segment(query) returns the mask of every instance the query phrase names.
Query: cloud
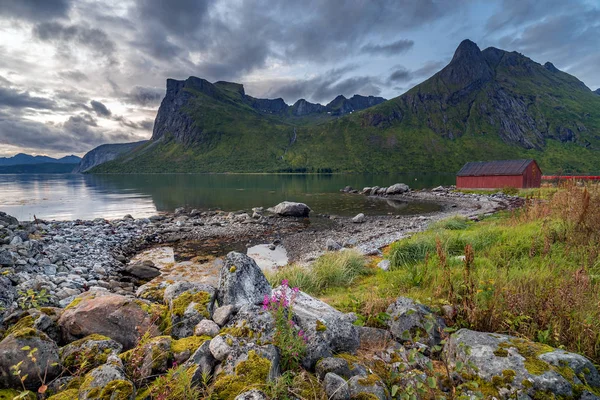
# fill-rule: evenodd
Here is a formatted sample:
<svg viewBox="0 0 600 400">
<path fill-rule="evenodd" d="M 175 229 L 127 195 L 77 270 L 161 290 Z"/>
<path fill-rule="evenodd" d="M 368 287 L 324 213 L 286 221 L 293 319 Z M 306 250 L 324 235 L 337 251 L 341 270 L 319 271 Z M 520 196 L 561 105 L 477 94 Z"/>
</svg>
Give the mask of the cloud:
<svg viewBox="0 0 600 400">
<path fill-rule="evenodd" d="M 310 101 L 326 103 L 332 100 L 339 94 L 349 97 L 355 94 L 372 95 L 377 95 L 381 93 L 379 78 L 369 76 L 359 76 L 345 77 L 346 74 L 356 69 L 356 65 L 349 65 L 341 68 L 329 70 L 322 74 L 311 78 L 285 82 L 272 89 L 267 96 L 272 97 L 281 97 L 292 103 L 301 98 L 306 99 Z"/>
<path fill-rule="evenodd" d="M 2 0 L 2 14 L 15 18 L 31 20 L 33 21 L 64 17 L 66 16 L 70 8 L 70 0 Z"/>
<path fill-rule="evenodd" d="M 165 92 L 165 89 L 150 87 L 135 86 L 131 91 L 123 96 L 123 101 L 130 104 L 135 104 L 143 106 L 154 105 L 159 104 Z"/>
<path fill-rule="evenodd" d="M 21 91 L 12 88 L 0 87 L 0 107 L 6 107 L 18 109 L 25 108 L 50 110 L 58 108 L 57 104 L 52 100 L 46 98 L 33 96 L 27 91 Z"/>
<path fill-rule="evenodd" d="M 123 116 L 114 116 L 113 119 L 118 122 L 121 126 L 139 130 L 152 130 L 154 124 L 154 120 L 148 119 L 137 122 L 132 121 L 128 119 Z"/>
<path fill-rule="evenodd" d="M 96 114 L 100 116 L 107 117 L 111 116 L 111 111 L 102 103 L 98 101 L 92 100 L 90 103 L 93 110 Z"/>
<path fill-rule="evenodd" d="M 382 45 L 370 43 L 361 47 L 361 52 L 374 55 L 394 56 L 405 52 L 411 49 L 414 45 L 414 41 L 405 39 L 400 39 L 400 40 L 387 44 Z"/>
<path fill-rule="evenodd" d="M 107 57 L 111 63 L 117 63 L 113 57 L 116 49 L 116 45 L 103 30 L 74 24 L 68 25 L 57 22 L 44 22 L 35 26 L 33 30 L 34 36 L 42 41 L 54 43 L 59 54 L 66 58 L 70 58 L 72 54 L 70 46 L 72 46 L 90 49 L 94 54 Z"/>
<path fill-rule="evenodd" d="M 388 80 L 391 82 L 405 82 L 409 81 L 413 79 L 413 73 L 404 67 L 400 66 L 389 76 Z"/>
<path fill-rule="evenodd" d="M 62 71 L 58 72 L 58 76 L 66 80 L 78 82 L 86 81 L 90 78 L 84 73 L 80 71 L 76 70 L 68 70 L 66 71 Z"/>
</svg>

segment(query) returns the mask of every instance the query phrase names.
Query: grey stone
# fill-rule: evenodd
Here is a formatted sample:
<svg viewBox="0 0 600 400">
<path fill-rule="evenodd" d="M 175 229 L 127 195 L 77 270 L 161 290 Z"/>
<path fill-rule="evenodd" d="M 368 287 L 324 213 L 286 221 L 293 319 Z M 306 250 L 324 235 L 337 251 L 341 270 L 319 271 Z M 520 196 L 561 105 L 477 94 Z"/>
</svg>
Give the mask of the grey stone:
<svg viewBox="0 0 600 400">
<path fill-rule="evenodd" d="M 224 326 L 228 321 L 232 315 L 235 311 L 235 305 L 226 305 L 216 308 L 213 313 L 213 321 L 220 326 Z"/>
<path fill-rule="evenodd" d="M 271 287 L 260 268 L 253 259 L 244 254 L 235 252 L 231 252 L 226 256 L 224 264 L 220 271 L 218 296 L 217 301 L 220 306 L 229 305 L 233 305 L 240 306 L 246 304 L 262 304 L 264 297 L 271 295 Z"/>
<path fill-rule="evenodd" d="M 334 240 L 330 238 L 326 240 L 326 250 L 329 251 L 338 251 L 342 249 L 343 247 L 341 244 Z"/>
<path fill-rule="evenodd" d="M 119 343 L 109 338 L 104 339 L 100 339 L 94 336 L 90 336 L 72 343 L 68 344 L 60 349 L 60 360 L 63 365 L 69 364 L 73 364 L 75 358 L 86 353 L 90 355 L 107 354 L 111 354 L 118 355 L 122 350 L 123 346 Z M 94 362 L 95 357 L 90 357 L 89 362 Z M 89 367 L 94 368 L 100 366 L 91 364 Z"/>
<path fill-rule="evenodd" d="M 217 336 L 210 341 L 209 348 L 211 353 L 216 360 L 222 361 L 228 357 L 232 350 L 231 346 L 227 344 L 227 339 L 232 337 L 228 335 L 223 335 L 221 336 Z"/>
<path fill-rule="evenodd" d="M 212 374 L 212 372 L 218 361 L 214 357 L 210 349 L 210 343 L 211 342 L 207 341 L 202 344 L 190 358 L 186 361 L 185 366 L 190 367 L 195 366 L 199 367 L 195 371 L 192 378 L 195 383 L 199 383 L 203 382 L 203 375 L 207 376 Z"/>
<path fill-rule="evenodd" d="M 219 326 L 214 322 L 212 320 L 204 319 L 197 324 L 193 333 L 197 336 L 207 336 L 214 337 L 218 335 L 220 330 Z"/>
<path fill-rule="evenodd" d="M 511 383 L 502 388 L 508 395 L 512 395 L 518 391 L 537 398 L 540 394 L 551 393 L 556 396 L 572 397 L 574 392 L 574 386 L 583 384 L 581 377 L 593 388 L 600 388 L 600 377 L 597 370 L 591 362 L 581 355 L 559 350 L 523 339 L 501 334 L 477 332 L 466 329 L 461 329 L 450 337 L 445 347 L 449 362 L 452 366 L 458 362 L 466 362 L 473 365 L 476 373 L 482 380 L 491 381 L 495 376 L 503 378 L 503 370 L 514 370 L 515 376 Z M 524 364 L 528 358 L 544 371 L 540 373 L 530 373 Z M 574 372 L 571 382 L 561 375 L 557 369 L 569 367 Z M 523 386 L 523 381 L 529 381 L 531 385 Z M 521 354 L 522 349 L 527 349 L 527 354 Z"/>
<path fill-rule="evenodd" d="M 115 361 L 97 367 L 86 376 L 85 384 L 86 382 L 85 388 L 80 389 L 79 394 L 79 400 L 90 400 L 100 398 L 99 396 L 105 396 L 105 398 L 112 398 L 113 393 L 109 392 L 107 386 L 114 381 L 125 381 L 130 383 L 122 371 L 122 365 L 120 365 Z M 131 394 L 128 394 L 121 391 L 119 392 L 120 398 L 125 398 L 122 396 L 127 396 L 128 399 L 133 399 L 135 391 L 131 383 Z"/>
<path fill-rule="evenodd" d="M 354 217 L 352 218 L 352 222 L 355 223 L 364 223 L 366 220 L 366 218 L 364 214 L 363 213 L 359 213 Z"/>
<path fill-rule="evenodd" d="M 150 280 L 161 275 L 160 270 L 156 267 L 152 261 L 148 260 L 145 261 L 127 265 L 124 272 L 139 279 L 146 280 Z"/>
<path fill-rule="evenodd" d="M 390 260 L 385 259 L 381 261 L 377 264 L 377 265 L 380 269 L 384 271 L 388 271 L 390 268 L 391 264 Z"/>
<path fill-rule="evenodd" d="M 441 334 L 446 325 L 440 317 L 432 313 L 430 309 L 423 305 L 415 302 L 411 299 L 399 297 L 396 302 L 390 305 L 386 311 L 389 316 L 387 323 L 393 337 L 400 342 L 413 341 L 422 343 L 428 346 L 434 346 L 440 343 L 441 339 Z M 428 325 L 431 325 L 428 331 Z"/>
<path fill-rule="evenodd" d="M 346 400 L 350 399 L 350 394 L 348 384 L 345 379 L 332 372 L 330 372 L 325 375 L 324 380 L 324 388 L 326 393 L 329 400 Z"/>
<path fill-rule="evenodd" d="M 391 398 L 383 382 L 378 380 L 371 385 L 362 384 L 364 377 L 356 376 L 348 380 L 347 385 L 348 383 L 349 393 L 351 398 L 357 397 L 361 395 L 372 395 L 381 400 L 387 400 Z"/>
<path fill-rule="evenodd" d="M 180 281 L 168 286 L 165 290 L 164 298 L 172 311 L 174 310 L 174 304 L 181 296 L 189 294 L 196 294 L 202 292 L 207 293 L 209 297 L 206 304 L 199 304 L 192 301 L 186 307 L 182 316 L 179 309 L 171 313 L 172 335 L 177 338 L 193 336 L 196 325 L 205 318 L 210 319 L 212 315 L 216 292 L 215 288 L 206 284 L 194 282 Z"/>
<path fill-rule="evenodd" d="M 268 211 L 272 212 L 281 216 L 298 217 L 308 217 L 311 210 L 306 204 L 302 203 L 283 201 L 285 202 L 280 203 L 274 207 L 268 209 Z"/>
<path fill-rule="evenodd" d="M 407 192 L 411 189 L 405 184 L 401 183 L 397 183 L 387 188 L 385 194 L 388 195 L 393 195 L 402 194 Z"/>
<path fill-rule="evenodd" d="M 334 357 L 327 357 L 318 361 L 315 367 L 316 374 L 321 380 L 325 378 L 328 373 L 333 373 L 346 379 L 348 379 L 353 376 L 354 376 L 351 372 L 350 367 L 348 361 L 342 358 Z"/>
<path fill-rule="evenodd" d="M 249 391 L 248 391 L 241 394 L 236 397 L 235 396 L 235 400 L 268 400 L 268 397 L 263 392 L 259 390 L 254 389 Z"/>
<path fill-rule="evenodd" d="M 380 347 L 385 347 L 391 343 L 393 339 L 389 331 L 372 327 L 358 327 L 359 336 L 361 345 L 363 347 L 375 348 Z"/>
</svg>

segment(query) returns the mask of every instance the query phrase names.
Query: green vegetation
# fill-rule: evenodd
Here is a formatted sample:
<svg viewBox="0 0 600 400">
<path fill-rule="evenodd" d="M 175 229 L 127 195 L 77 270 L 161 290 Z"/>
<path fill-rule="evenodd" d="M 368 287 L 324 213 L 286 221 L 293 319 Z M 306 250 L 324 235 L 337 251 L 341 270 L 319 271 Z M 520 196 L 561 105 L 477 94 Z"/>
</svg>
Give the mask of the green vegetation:
<svg viewBox="0 0 600 400">
<path fill-rule="evenodd" d="M 187 89 L 192 96 L 185 111 L 192 119 L 199 133 L 180 142 L 168 134 L 159 140 L 145 144 L 113 161 L 94 168 L 93 173 L 176 172 L 365 172 L 377 173 L 423 171 L 438 172 L 457 171 L 466 161 L 521 158 L 535 158 L 545 173 L 562 172 L 597 172 L 599 163 L 600 98 L 572 76 L 561 72 L 551 71 L 525 57 L 511 53 L 503 53 L 501 63 L 491 66 L 495 77 L 474 89 L 468 75 L 460 85 L 450 85 L 443 74 L 437 74 L 401 96 L 365 110 L 341 117 L 314 114 L 298 117 L 259 112 L 242 99 L 240 85 L 217 83 L 203 91 Z M 513 127 L 509 133 L 504 130 L 507 125 Z"/>
<path fill-rule="evenodd" d="M 467 327 L 480 331 L 510 333 L 555 347 L 561 347 L 583 354 L 598 363 L 600 359 L 600 210 L 600 185 L 582 186 L 568 183 L 557 189 L 542 189 L 520 210 L 495 215 L 477 223 L 469 222 L 456 218 L 435 224 L 428 230 L 393 244 L 387 255 L 392 264 L 389 272 L 380 271 L 359 278 L 346 288 L 331 288 L 320 295 L 334 307 L 362 315 L 367 324 L 377 326 L 378 317 L 397 295 L 416 299 L 435 308 L 449 303 L 455 306 L 458 314 L 449 322 L 454 328 Z M 497 355 L 504 356 L 506 349 L 500 348 Z"/>
<path fill-rule="evenodd" d="M 318 294 L 328 289 L 338 287 L 346 287 L 352 284 L 353 281 L 360 276 L 370 273 L 371 269 L 367 268 L 365 259 L 358 252 L 349 250 L 338 252 L 331 252 L 319 257 L 309 269 L 298 265 L 292 265 L 279 269 L 274 273 L 268 274 L 267 278 L 272 285 L 276 286 L 284 280 L 288 281 L 290 287 L 297 287 L 309 294 Z"/>
</svg>

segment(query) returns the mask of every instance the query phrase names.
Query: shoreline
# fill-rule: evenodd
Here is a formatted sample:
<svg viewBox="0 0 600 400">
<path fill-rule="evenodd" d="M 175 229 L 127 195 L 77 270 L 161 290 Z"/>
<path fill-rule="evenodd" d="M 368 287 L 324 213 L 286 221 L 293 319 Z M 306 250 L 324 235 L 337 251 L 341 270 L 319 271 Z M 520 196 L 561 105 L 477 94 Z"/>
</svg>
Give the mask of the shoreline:
<svg viewBox="0 0 600 400">
<path fill-rule="evenodd" d="M 354 223 L 350 217 L 314 215 L 307 219 L 280 217 L 257 209 L 234 213 L 177 209 L 175 213 L 171 213 L 136 219 L 129 216 L 111 221 L 99 218 L 91 221 L 53 221 L 21 222 L 16 226 L 0 218 L 0 304 L 9 312 L 19 292 L 31 289 L 38 291 L 45 290 L 50 294 L 52 305 L 64 307 L 77 295 L 98 286 L 115 293 L 134 295 L 137 286 L 134 280 L 124 275 L 124 270 L 133 256 L 146 249 L 163 245 L 178 247 L 188 243 L 197 244 L 200 249 L 223 257 L 231 249 L 244 252 L 247 247 L 259 244 L 280 243 L 286 250 L 290 263 L 308 263 L 327 251 L 327 242 L 332 240 L 345 248 L 354 248 L 364 254 L 377 254 L 379 249 L 407 236 L 423 230 L 431 223 L 457 214 L 471 218 L 518 206 L 523 200 L 505 195 L 465 194 L 444 189 L 440 191 L 412 191 L 406 194 L 380 198 L 407 201 L 430 201 L 441 205 L 443 210 L 420 215 L 403 216 L 397 215 L 367 216 L 363 223 Z M 353 197 L 360 194 L 346 194 Z"/>
</svg>

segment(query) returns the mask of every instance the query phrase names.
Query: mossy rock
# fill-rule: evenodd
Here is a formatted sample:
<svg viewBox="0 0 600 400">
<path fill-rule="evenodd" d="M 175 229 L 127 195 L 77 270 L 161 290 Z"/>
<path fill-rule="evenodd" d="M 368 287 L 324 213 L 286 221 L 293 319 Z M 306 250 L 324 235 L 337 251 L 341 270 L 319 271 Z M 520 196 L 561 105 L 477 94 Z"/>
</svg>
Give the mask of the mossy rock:
<svg viewBox="0 0 600 400">
<path fill-rule="evenodd" d="M 18 333 L 19 331 L 23 331 L 25 329 L 33 329 L 34 327 L 34 320 L 33 316 L 29 315 L 27 315 L 19 320 L 18 322 L 8 328 L 5 333 L 4 337 L 5 337 L 11 334 Z"/>
<path fill-rule="evenodd" d="M 183 353 L 187 351 L 190 355 L 194 353 L 203 343 L 212 339 L 211 337 L 207 336 L 193 336 L 189 337 L 171 341 L 171 351 L 175 354 Z"/>
<path fill-rule="evenodd" d="M 78 389 L 68 389 L 64 391 L 56 394 L 48 398 L 48 400 L 70 400 L 77 399 L 78 397 Z"/>
<path fill-rule="evenodd" d="M 129 400 L 134 399 L 135 389 L 132 383 L 128 381 L 124 380 L 113 380 L 101 388 L 97 388 L 88 393 L 86 399 L 91 400 Z"/>
<path fill-rule="evenodd" d="M 214 384 L 214 391 L 216 399 L 223 400 L 233 399 L 238 395 L 246 391 L 253 389 L 259 389 L 265 386 L 270 373 L 272 362 L 266 358 L 260 356 L 253 350 L 248 353 L 248 359 L 239 363 L 235 368 L 235 374 L 231 375 L 222 375 L 217 377 Z"/>
<path fill-rule="evenodd" d="M 119 354 L 122 349 L 122 345 L 115 341 L 105 336 L 98 334 L 93 334 L 71 343 L 63 347 L 60 351 L 61 360 L 64 367 L 72 373 L 86 373 L 90 370 L 99 366 L 105 363 L 111 354 Z"/>
<path fill-rule="evenodd" d="M 13 400 L 13 399 L 21 394 L 21 392 L 13 389 L 0 389 L 0 400 Z M 23 400 L 36 400 L 37 398 L 34 393 L 30 392 L 28 392 L 28 394 L 23 397 Z M 75 398 L 77 397 L 72 397 Z"/>
</svg>

